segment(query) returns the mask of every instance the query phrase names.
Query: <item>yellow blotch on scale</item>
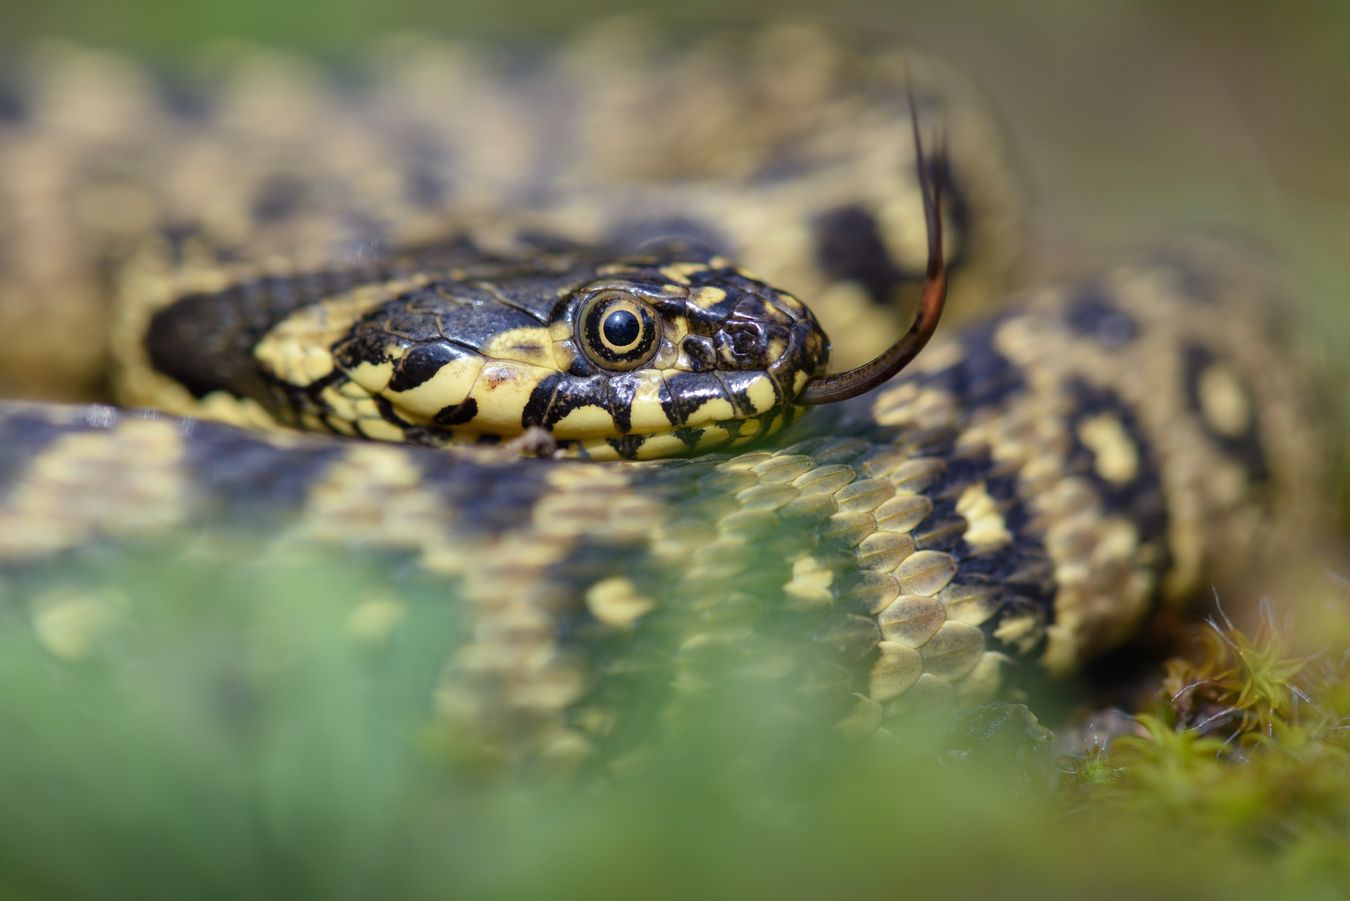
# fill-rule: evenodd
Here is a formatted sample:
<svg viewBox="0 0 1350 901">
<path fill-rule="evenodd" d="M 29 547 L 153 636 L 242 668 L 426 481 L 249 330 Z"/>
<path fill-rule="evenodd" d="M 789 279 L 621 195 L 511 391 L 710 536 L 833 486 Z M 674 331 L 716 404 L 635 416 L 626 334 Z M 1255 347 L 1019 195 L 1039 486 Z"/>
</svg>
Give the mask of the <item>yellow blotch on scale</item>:
<svg viewBox="0 0 1350 901">
<path fill-rule="evenodd" d="M 1079 439 L 1095 454 L 1095 470 L 1101 478 L 1114 484 L 1126 484 L 1138 476 L 1140 459 L 1138 447 L 1123 423 L 1118 417 L 1108 414 L 1100 414 L 1084 421 L 1078 428 Z"/>
<path fill-rule="evenodd" d="M 647 438 L 639 449 L 637 455 L 638 459 L 654 459 L 677 455 L 687 451 L 688 447 L 682 439 L 672 434 L 667 433 L 653 435 Z"/>
<path fill-rule="evenodd" d="M 963 536 L 967 544 L 977 551 L 993 550 L 1011 543 L 1012 537 L 993 497 L 989 494 L 985 483 L 979 482 L 966 487 L 958 498 L 955 509 L 957 513 L 966 519 L 967 526 Z"/>
<path fill-rule="evenodd" d="M 617 426 L 611 413 L 598 405 L 585 405 L 573 409 L 554 424 L 551 432 L 558 438 L 568 440 L 572 439 L 602 437 L 618 434 Z"/>
<path fill-rule="evenodd" d="M 1044 629 L 1040 620 L 1033 615 L 1012 616 L 1000 622 L 993 634 L 1000 642 L 1017 648 L 1020 653 L 1028 653 L 1040 640 L 1044 633 Z"/>
<path fill-rule="evenodd" d="M 777 400 L 777 392 L 771 379 L 767 376 L 760 376 L 753 381 L 746 393 L 755 413 L 763 413 L 773 408 Z"/>
<path fill-rule="evenodd" d="M 833 582 L 833 571 L 824 565 L 816 558 L 808 555 L 794 561 L 792 569 L 792 578 L 784 585 L 784 592 L 802 606 L 808 607 L 827 606 L 833 602 L 833 595 L 830 589 Z"/>
<path fill-rule="evenodd" d="M 761 430 L 761 425 L 759 421 L 755 419 L 749 419 L 742 422 L 737 437 L 737 444 L 746 441 L 758 436 Z"/>
<path fill-rule="evenodd" d="M 689 285 L 689 275 L 707 271 L 708 267 L 705 263 L 688 262 L 671 264 L 660 269 L 660 274 L 669 280 L 681 285 Z"/>
<path fill-rule="evenodd" d="M 468 395 L 476 400 L 478 407 L 477 416 L 466 426 L 471 430 L 512 436 L 522 431 L 522 415 L 536 387 L 553 373 L 553 369 L 506 361 L 486 361 Z"/>
<path fill-rule="evenodd" d="M 1199 377 L 1198 396 L 1204 418 L 1216 432 L 1229 437 L 1241 437 L 1250 426 L 1252 416 L 1250 402 L 1246 392 L 1234 374 L 1223 365 L 1210 365 Z"/>
<path fill-rule="evenodd" d="M 694 426 L 702 423 L 721 422 L 734 419 L 736 414 L 730 402 L 724 398 L 717 397 L 709 399 L 691 411 L 684 424 Z"/>
<path fill-rule="evenodd" d="M 215 391 L 202 398 L 195 408 L 188 408 L 182 413 L 259 431 L 277 431 L 282 428 L 274 417 L 262 405 L 252 398 L 239 398 L 222 391 Z"/>
<path fill-rule="evenodd" d="M 470 395 L 485 365 L 483 358 L 476 356 L 465 356 L 448 361 L 428 379 L 415 387 L 400 392 L 384 389 L 380 391 L 402 411 L 429 420 L 445 407 L 460 404 Z"/>
<path fill-rule="evenodd" d="M 336 418 L 347 421 L 353 421 L 361 417 L 361 412 L 358 406 L 359 401 L 329 386 L 320 393 L 320 398 L 328 414 Z"/>
<path fill-rule="evenodd" d="M 597 582 L 588 589 L 585 598 L 588 611 L 600 622 L 612 627 L 622 629 L 631 628 L 638 620 L 655 606 L 655 602 L 640 593 L 628 578 L 614 577 Z"/>
<path fill-rule="evenodd" d="M 363 436 L 367 438 L 394 443 L 401 443 L 407 440 L 407 435 L 402 428 L 382 418 L 372 417 L 366 417 L 357 421 L 356 425 Z"/>
<path fill-rule="evenodd" d="M 715 425 L 705 427 L 698 444 L 698 449 L 702 450 L 723 444 L 730 439 L 731 435 L 726 429 L 720 426 Z"/>
<path fill-rule="evenodd" d="M 306 385 L 317 382 L 331 374 L 334 369 L 333 358 L 327 347 L 302 344 L 297 341 L 265 341 L 255 349 L 255 358 L 277 378 L 289 384 Z"/>
<path fill-rule="evenodd" d="M 348 379 L 361 388 L 372 394 L 382 392 L 386 388 L 393 376 L 393 362 L 386 361 L 381 363 L 362 362 L 347 372 Z"/>
<path fill-rule="evenodd" d="M 690 306 L 705 312 L 726 299 L 727 293 L 724 289 L 713 286 L 704 286 L 690 292 L 687 302 Z"/>
<path fill-rule="evenodd" d="M 673 424 L 667 415 L 661 403 L 661 392 L 664 386 L 664 381 L 659 372 L 651 370 L 641 370 L 636 373 L 638 384 L 631 404 L 630 423 L 631 431 L 638 434 L 661 432 L 668 430 Z"/>
</svg>

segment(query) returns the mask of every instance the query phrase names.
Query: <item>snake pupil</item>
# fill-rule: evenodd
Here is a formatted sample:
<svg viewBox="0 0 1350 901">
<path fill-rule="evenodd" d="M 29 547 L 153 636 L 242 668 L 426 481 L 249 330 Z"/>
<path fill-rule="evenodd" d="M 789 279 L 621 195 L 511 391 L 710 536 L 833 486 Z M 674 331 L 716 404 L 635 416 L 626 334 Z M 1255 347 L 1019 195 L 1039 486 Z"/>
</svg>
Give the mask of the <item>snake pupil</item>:
<svg viewBox="0 0 1350 901">
<path fill-rule="evenodd" d="M 627 347 L 636 342 L 640 334 L 641 326 L 637 317 L 631 312 L 627 310 L 619 310 L 612 313 L 605 318 L 603 329 L 603 333 L 607 342 L 617 348 Z"/>
</svg>

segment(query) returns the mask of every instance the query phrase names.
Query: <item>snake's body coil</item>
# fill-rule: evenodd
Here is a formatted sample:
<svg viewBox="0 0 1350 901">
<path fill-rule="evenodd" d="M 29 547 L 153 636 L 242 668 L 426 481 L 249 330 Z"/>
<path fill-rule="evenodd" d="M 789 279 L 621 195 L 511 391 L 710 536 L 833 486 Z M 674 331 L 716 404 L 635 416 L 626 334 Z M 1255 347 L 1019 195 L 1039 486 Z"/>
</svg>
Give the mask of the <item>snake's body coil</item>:
<svg viewBox="0 0 1350 901">
<path fill-rule="evenodd" d="M 786 286 L 824 321 L 846 366 L 866 357 L 896 325 L 892 302 L 922 278 L 922 223 L 898 73 L 918 78 L 920 111 L 947 109 L 957 311 L 1005 273 L 1017 193 L 964 93 L 931 89 L 929 64 L 881 54 L 860 62 L 809 29 L 779 28 L 749 39 L 716 80 L 706 46 L 657 66 L 637 54 L 569 50 L 532 77 L 485 72 L 478 57 L 419 47 L 389 61 L 364 95 L 342 97 L 272 57 L 239 60 L 201 111 L 169 111 L 134 68 L 94 55 L 47 60 L 26 113 L 0 125 L 0 141 L 8 198 L 0 305 L 18 338 L 0 369 L 11 385 L 68 391 L 97 366 L 109 295 L 122 297 L 114 328 L 122 399 L 166 408 L 161 414 L 17 401 L 0 404 L 0 571 L 13 586 L 91 546 L 119 548 L 174 535 L 243 537 L 264 524 L 269 546 L 324 546 L 414 562 L 463 607 L 466 628 L 447 669 L 443 708 L 525 753 L 603 745 L 617 729 L 605 710 L 626 681 L 650 677 L 674 691 L 689 656 L 758 635 L 753 662 L 797 689 L 828 693 L 843 719 L 866 733 L 903 699 L 935 693 L 992 698 L 1018 660 L 1064 672 L 1123 641 L 1158 604 L 1191 594 L 1216 564 L 1260 545 L 1283 514 L 1304 504 L 1318 468 L 1301 410 L 1302 388 L 1277 345 L 1282 298 L 1240 251 L 1201 239 L 1013 300 L 989 319 L 946 328 L 908 371 L 874 395 L 814 411 L 746 452 L 637 463 L 523 459 L 496 447 L 420 447 L 245 428 L 274 420 L 378 439 L 484 421 L 490 396 L 539 406 L 540 422 L 633 457 L 644 442 L 682 452 L 783 427 L 783 416 L 740 433 L 743 418 L 778 408 L 794 374 L 727 387 L 722 363 L 797 340 L 762 326 L 730 329 L 754 308 L 792 317 L 801 303 L 767 286 Z M 626 366 L 663 367 L 661 378 L 621 377 L 599 394 L 515 390 L 508 374 L 553 365 L 559 355 L 587 385 Z M 453 238 L 434 255 L 401 254 L 407 222 L 428 220 Z M 602 289 L 559 327 L 547 311 L 597 279 Z M 678 427 L 662 438 L 607 438 L 647 415 Z M 649 347 L 645 303 L 670 304 L 683 304 Z M 75 356 L 62 387 L 37 363 Z M 664 238 L 661 265 L 631 261 Z M 425 310 L 448 298 L 464 323 Z M 772 636 L 808 637 L 810 655 Z M 695 430 L 698 407 L 725 411 Z M 457 389 L 448 405 L 422 386 Z M 767 75 L 792 70 L 792 92 Z"/>
</svg>

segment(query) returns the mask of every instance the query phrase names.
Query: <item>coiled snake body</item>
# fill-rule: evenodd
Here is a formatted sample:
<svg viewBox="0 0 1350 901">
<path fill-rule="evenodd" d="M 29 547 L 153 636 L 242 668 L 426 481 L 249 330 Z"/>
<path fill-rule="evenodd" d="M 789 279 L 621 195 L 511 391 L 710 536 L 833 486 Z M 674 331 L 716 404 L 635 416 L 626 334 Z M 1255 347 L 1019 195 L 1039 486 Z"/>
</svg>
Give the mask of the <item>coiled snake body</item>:
<svg viewBox="0 0 1350 901">
<path fill-rule="evenodd" d="M 0 404 L 0 564 L 11 589 L 92 547 L 127 547 L 168 534 L 246 535 L 264 523 L 269 544 L 332 547 L 413 560 L 464 607 L 467 627 L 447 667 L 441 707 L 519 754 L 594 748 L 615 732 L 607 701 L 635 673 L 672 687 L 700 647 L 734 647 L 748 636 L 790 636 L 819 647 L 807 656 L 770 640 L 745 645 L 784 684 L 829 693 L 843 720 L 865 734 L 907 697 L 948 693 L 975 700 L 996 696 L 1020 660 L 1064 672 L 1125 640 L 1158 603 L 1191 593 L 1215 562 L 1249 550 L 1315 483 L 1315 455 L 1299 412 L 1300 385 L 1278 354 L 1280 302 L 1268 278 L 1238 250 L 1200 239 L 1016 299 L 964 328 L 948 325 L 907 371 L 877 392 L 794 416 L 792 398 L 823 371 L 828 330 L 836 368 L 856 366 L 900 332 L 897 304 L 924 280 L 927 239 L 905 92 L 927 125 L 940 115 L 950 162 L 939 171 L 955 314 L 966 316 L 1010 276 L 1020 198 L 979 102 L 948 73 L 912 54 L 857 54 L 806 27 L 710 38 L 672 55 L 629 24 L 604 29 L 532 66 L 500 64 L 488 54 L 406 40 L 386 46 L 360 86 L 338 87 L 288 58 L 228 53 L 196 91 L 173 92 L 121 59 L 51 48 L 18 74 L 0 136 L 4 191 L 0 371 L 12 391 L 78 398 L 94 390 L 111 354 L 118 400 L 162 413 L 14 400 Z M 532 424 L 572 455 L 681 458 L 644 462 L 521 458 L 511 436 Z M 467 436 L 511 447 L 444 445 Z"/>
</svg>

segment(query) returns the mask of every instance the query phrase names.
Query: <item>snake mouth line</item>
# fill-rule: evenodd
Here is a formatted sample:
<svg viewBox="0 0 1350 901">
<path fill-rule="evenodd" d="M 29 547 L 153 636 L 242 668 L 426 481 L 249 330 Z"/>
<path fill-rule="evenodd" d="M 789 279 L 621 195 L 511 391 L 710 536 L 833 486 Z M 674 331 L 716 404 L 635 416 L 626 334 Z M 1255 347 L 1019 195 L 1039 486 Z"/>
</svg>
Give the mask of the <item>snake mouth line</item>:
<svg viewBox="0 0 1350 901">
<path fill-rule="evenodd" d="M 774 433 L 795 418 L 801 408 L 790 402 L 790 388 L 781 383 L 778 372 L 700 373 L 639 371 L 611 379 L 600 377 L 578 379 L 509 361 L 490 361 L 478 372 L 469 397 L 430 416 L 401 405 L 393 393 L 371 396 L 375 411 L 401 433 L 394 439 L 438 446 L 461 442 L 495 444 L 511 441 L 534 429 L 547 433 L 560 455 L 596 459 L 650 459 L 742 445 Z M 500 411 L 522 410 L 513 417 Z M 364 437 L 379 437 L 367 428 Z"/>
</svg>

